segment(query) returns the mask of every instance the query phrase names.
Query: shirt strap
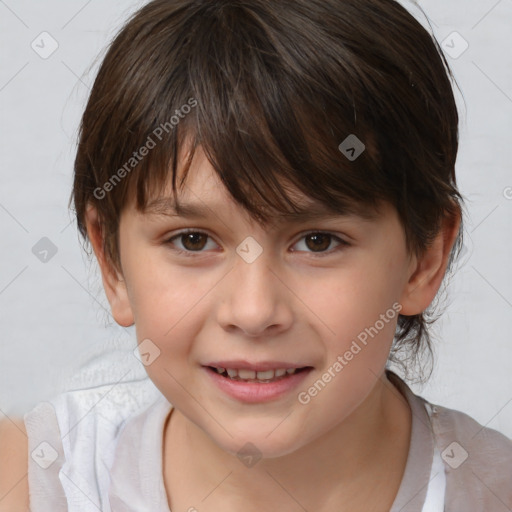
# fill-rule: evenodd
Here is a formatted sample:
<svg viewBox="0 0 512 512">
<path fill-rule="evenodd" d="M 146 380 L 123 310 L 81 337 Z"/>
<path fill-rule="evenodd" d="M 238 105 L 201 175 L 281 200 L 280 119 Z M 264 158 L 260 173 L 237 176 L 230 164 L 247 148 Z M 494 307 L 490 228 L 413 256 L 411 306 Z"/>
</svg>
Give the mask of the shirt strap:
<svg viewBox="0 0 512 512">
<path fill-rule="evenodd" d="M 443 512 L 444 510 L 446 486 L 446 476 L 443 461 L 439 449 L 435 446 L 434 451 L 430 477 L 425 502 L 421 512 Z M 426 403 L 427 412 L 431 415 L 431 411 L 430 404 Z"/>
</svg>

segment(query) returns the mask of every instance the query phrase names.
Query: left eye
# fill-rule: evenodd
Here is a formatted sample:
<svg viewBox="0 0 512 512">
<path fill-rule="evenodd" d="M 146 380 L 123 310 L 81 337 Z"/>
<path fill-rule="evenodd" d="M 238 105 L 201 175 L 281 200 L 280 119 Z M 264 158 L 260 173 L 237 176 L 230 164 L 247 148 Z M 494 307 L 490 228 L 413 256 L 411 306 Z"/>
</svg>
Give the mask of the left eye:
<svg viewBox="0 0 512 512">
<path fill-rule="evenodd" d="M 325 232 L 310 232 L 310 233 L 303 235 L 297 244 L 300 244 L 300 240 L 305 240 L 305 246 L 309 249 L 315 249 L 311 252 L 316 253 L 320 253 L 317 255 L 322 255 L 326 252 L 328 254 L 334 252 L 338 250 L 344 246 L 349 246 L 348 242 L 338 237 L 331 233 Z M 338 242 L 338 246 L 330 251 L 325 251 L 331 244 L 333 240 Z"/>
<path fill-rule="evenodd" d="M 313 255 L 322 255 L 326 253 L 331 253 L 350 244 L 331 233 L 327 232 L 312 231 L 303 235 L 299 241 L 294 245 L 299 245 L 302 240 L 305 240 L 304 244 L 308 253 L 310 249 Z M 191 255 L 190 253 L 204 252 L 203 250 L 207 244 L 208 237 L 210 238 L 208 234 L 200 231 L 189 230 L 181 232 L 166 240 L 165 244 L 174 246 L 176 239 L 180 242 L 183 248 L 175 248 L 176 253 L 183 253 L 187 255 Z M 326 251 L 331 245 L 334 240 L 339 245 L 330 251 Z M 294 248 L 293 252 L 298 252 Z"/>
</svg>

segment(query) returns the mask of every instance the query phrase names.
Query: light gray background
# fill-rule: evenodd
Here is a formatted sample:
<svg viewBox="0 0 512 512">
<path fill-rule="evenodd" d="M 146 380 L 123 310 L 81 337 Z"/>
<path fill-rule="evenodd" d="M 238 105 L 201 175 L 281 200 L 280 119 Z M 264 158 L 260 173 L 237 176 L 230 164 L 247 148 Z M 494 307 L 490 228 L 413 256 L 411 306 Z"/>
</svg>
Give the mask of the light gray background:
<svg viewBox="0 0 512 512">
<path fill-rule="evenodd" d="M 95 263 L 90 267 L 79 243 L 74 217 L 67 207 L 70 189 L 78 122 L 100 61 L 97 57 L 130 13 L 146 2 L 52 0 L 44 2 L 11 0 L 0 1 L 0 106 L 1 110 L 0 165 L 1 178 L 0 199 L 1 254 L 0 259 L 0 315 L 2 330 L 0 349 L 0 414 L 21 415 L 38 402 L 86 381 L 76 371 L 90 359 L 106 357 L 122 366 L 144 369 L 131 353 L 136 344 L 134 327 L 124 329 L 113 322 Z M 436 368 L 427 386 L 412 388 L 432 402 L 464 411 L 479 422 L 512 437 L 512 39 L 512 0 L 433 0 L 419 3 L 430 19 L 435 36 L 443 46 L 465 99 L 455 90 L 460 111 L 460 150 L 457 163 L 458 183 L 467 203 L 465 247 L 461 265 L 447 289 L 446 313 L 434 330 L 436 342 Z M 32 40 L 42 46 L 40 34 L 45 30 L 59 43 L 56 51 L 44 60 L 31 46 Z M 31 250 L 45 236 L 58 248 L 55 255 L 42 263 Z M 456 59 L 447 55 L 463 49 L 464 39 L 470 47 Z M 412 2 L 402 2 L 426 25 Z M 50 48 L 50 39 L 45 39 L 45 50 Z"/>
</svg>

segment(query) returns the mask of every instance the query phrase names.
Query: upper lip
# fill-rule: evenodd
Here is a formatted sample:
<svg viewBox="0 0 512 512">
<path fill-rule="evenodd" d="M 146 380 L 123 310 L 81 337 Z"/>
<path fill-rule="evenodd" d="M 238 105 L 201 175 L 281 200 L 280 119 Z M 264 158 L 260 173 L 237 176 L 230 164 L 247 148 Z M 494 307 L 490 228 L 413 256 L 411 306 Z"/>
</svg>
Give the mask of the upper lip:
<svg viewBox="0 0 512 512">
<path fill-rule="evenodd" d="M 252 363 L 245 360 L 232 360 L 228 361 L 224 360 L 222 361 L 216 361 L 207 363 L 205 366 L 209 366 L 217 368 L 244 369 L 257 371 L 274 370 L 278 369 L 301 368 L 308 366 L 304 364 L 278 361 L 264 361 Z"/>
</svg>

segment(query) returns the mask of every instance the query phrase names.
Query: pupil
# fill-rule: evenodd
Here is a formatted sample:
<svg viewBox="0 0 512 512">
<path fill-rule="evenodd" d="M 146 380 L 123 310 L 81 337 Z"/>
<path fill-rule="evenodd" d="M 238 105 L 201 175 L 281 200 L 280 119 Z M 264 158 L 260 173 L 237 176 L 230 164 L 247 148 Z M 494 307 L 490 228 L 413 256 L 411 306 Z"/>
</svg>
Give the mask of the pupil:
<svg viewBox="0 0 512 512">
<path fill-rule="evenodd" d="M 184 245 L 188 250 L 201 249 L 202 247 L 200 243 L 199 242 L 199 247 L 197 246 L 198 242 L 198 239 L 205 236 L 203 234 L 199 233 L 189 233 L 184 235 L 185 238 Z M 187 242 L 192 242 L 192 246 L 191 247 L 189 243 Z"/>
<path fill-rule="evenodd" d="M 329 235 L 320 233 L 316 233 L 318 234 L 308 235 L 310 236 L 306 238 L 313 241 L 313 246 L 308 248 L 319 249 L 327 249 L 329 245 Z"/>
</svg>

